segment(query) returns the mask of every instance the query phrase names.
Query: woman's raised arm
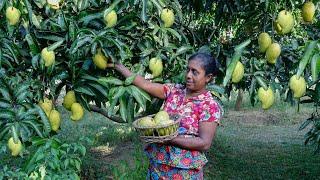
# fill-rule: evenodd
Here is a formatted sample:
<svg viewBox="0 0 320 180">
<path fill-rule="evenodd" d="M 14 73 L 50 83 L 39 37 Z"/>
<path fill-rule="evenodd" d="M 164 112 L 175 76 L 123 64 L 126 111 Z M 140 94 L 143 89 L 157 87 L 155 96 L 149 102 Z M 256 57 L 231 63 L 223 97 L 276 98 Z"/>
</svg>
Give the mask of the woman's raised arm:
<svg viewBox="0 0 320 180">
<path fill-rule="evenodd" d="M 144 90 L 153 96 L 161 99 L 165 99 L 164 89 L 163 84 L 157 83 L 153 83 L 147 80 L 143 77 L 139 75 L 138 74 L 133 82 L 133 84 Z M 113 67 L 125 77 L 130 77 L 133 73 L 126 67 L 122 64 L 116 63 L 114 64 L 108 64 L 108 67 Z"/>
</svg>

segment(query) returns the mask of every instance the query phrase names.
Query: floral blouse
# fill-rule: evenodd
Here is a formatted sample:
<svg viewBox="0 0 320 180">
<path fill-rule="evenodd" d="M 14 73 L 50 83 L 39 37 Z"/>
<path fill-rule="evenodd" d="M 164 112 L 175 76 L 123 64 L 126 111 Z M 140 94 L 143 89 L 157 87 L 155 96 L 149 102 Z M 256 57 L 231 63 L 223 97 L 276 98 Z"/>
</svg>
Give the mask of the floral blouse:
<svg viewBox="0 0 320 180">
<path fill-rule="evenodd" d="M 180 122 L 179 135 L 192 136 L 199 136 L 199 122 L 215 122 L 220 124 L 220 120 L 222 111 L 218 103 L 214 99 L 209 91 L 207 91 L 197 96 L 189 98 L 186 98 L 186 91 L 185 87 L 179 84 L 165 84 L 164 87 L 165 96 L 166 100 L 163 109 L 169 113 L 169 115 L 179 114 L 182 118 Z M 194 150 L 188 150 L 184 149 L 174 146 L 165 145 L 161 144 L 150 144 L 146 146 L 145 151 L 150 160 L 154 163 L 164 164 L 179 168 L 188 169 L 200 169 L 208 162 L 203 152 L 198 151 Z"/>
</svg>

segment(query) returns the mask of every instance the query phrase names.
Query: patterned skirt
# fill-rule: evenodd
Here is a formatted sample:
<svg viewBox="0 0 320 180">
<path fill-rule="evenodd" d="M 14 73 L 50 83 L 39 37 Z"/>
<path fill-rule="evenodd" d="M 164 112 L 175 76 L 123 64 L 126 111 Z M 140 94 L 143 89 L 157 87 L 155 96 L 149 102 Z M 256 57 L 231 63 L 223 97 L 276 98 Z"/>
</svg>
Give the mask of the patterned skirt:
<svg viewBox="0 0 320 180">
<path fill-rule="evenodd" d="M 169 166 L 170 165 L 156 163 L 152 161 L 150 161 L 149 167 L 148 169 L 147 180 L 203 180 L 203 170 L 201 169 L 185 169 Z"/>
</svg>

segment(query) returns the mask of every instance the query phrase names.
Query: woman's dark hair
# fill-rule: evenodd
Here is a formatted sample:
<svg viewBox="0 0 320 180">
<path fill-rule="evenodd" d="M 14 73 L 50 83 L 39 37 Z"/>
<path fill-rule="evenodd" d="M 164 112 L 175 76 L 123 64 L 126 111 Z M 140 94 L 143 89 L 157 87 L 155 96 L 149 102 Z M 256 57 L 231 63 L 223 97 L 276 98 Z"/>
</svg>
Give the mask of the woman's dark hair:
<svg viewBox="0 0 320 180">
<path fill-rule="evenodd" d="M 188 61 L 196 60 L 200 62 L 201 62 L 202 66 L 203 67 L 205 71 L 205 75 L 212 74 L 214 76 L 216 76 L 218 73 L 219 69 L 219 65 L 216 59 L 211 56 L 211 55 L 204 53 L 196 53 L 189 57 Z"/>
</svg>

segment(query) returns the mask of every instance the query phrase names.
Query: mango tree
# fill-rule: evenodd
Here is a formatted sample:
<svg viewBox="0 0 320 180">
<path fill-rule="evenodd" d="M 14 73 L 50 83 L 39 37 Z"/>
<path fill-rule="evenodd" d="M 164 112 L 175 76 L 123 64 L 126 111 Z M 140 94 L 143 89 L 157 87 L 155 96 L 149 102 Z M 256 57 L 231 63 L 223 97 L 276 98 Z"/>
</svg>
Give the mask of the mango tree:
<svg viewBox="0 0 320 180">
<path fill-rule="evenodd" d="M 39 176 L 43 170 L 43 165 L 47 173 L 53 175 L 60 169 L 62 173 L 77 176 L 80 170 L 81 161 L 79 157 L 85 154 L 85 148 L 78 144 L 64 144 L 54 137 L 62 121 L 68 120 L 62 119 L 56 107 L 62 104 L 66 109 L 71 111 L 70 119 L 74 121 L 81 120 L 87 111 L 97 112 L 116 122 L 123 123 L 132 122 L 142 111 L 147 112 L 147 104 L 154 102 L 148 94 L 132 84 L 134 76 L 125 79 L 111 68 L 106 68 L 107 63 L 120 62 L 126 65 L 136 74 L 140 74 L 154 81 L 181 81 L 181 75 L 185 65 L 187 56 L 193 52 L 194 48 L 189 43 L 188 39 L 184 34 L 185 29 L 181 25 L 183 17 L 181 7 L 178 1 L 147 0 L 115 1 L 78 0 L 69 1 L 40 0 L 5 0 L 0 2 L 1 18 L 0 69 L 0 135 L 3 145 L 8 144 L 8 149 L 13 156 L 26 155 L 29 148 L 30 142 L 39 147 L 24 167 L 27 176 Z M 54 153 L 56 160 L 48 165 L 43 154 L 51 148 L 58 152 L 72 151 L 77 156 L 67 157 Z M 60 95 L 64 96 L 62 102 L 58 100 Z"/>
</svg>

